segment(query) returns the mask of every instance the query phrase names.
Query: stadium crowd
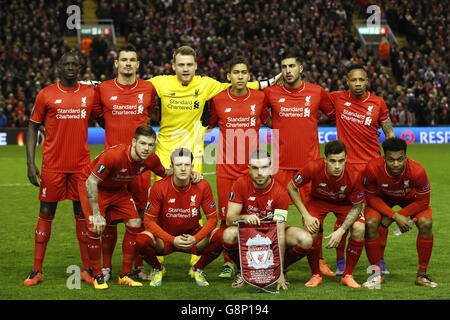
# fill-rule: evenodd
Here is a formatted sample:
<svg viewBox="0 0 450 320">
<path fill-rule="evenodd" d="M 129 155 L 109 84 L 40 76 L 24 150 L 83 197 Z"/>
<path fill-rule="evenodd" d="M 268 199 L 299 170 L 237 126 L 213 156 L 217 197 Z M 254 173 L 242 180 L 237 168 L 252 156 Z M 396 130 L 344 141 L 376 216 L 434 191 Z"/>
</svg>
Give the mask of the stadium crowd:
<svg viewBox="0 0 450 320">
<path fill-rule="evenodd" d="M 202 0 L 180 1 L 163 0 L 159 1 L 142 0 L 135 2 L 119 0 L 112 3 L 98 0 L 97 18 L 113 18 L 117 34 L 123 36 L 139 50 L 141 64 L 138 77 L 145 79 L 162 74 L 171 74 L 171 55 L 174 49 L 184 44 L 194 47 L 198 55 L 198 73 L 211 76 L 221 81 L 226 81 L 227 61 L 235 55 L 243 55 L 249 58 L 253 77 L 258 80 L 274 76 L 280 71 L 279 60 L 280 54 L 290 48 L 296 48 L 304 59 L 303 79 L 323 86 L 328 91 L 345 90 L 344 70 L 350 63 L 363 63 L 367 68 L 370 83 L 369 90 L 384 98 L 390 110 L 391 119 L 395 125 L 431 125 L 449 124 L 447 96 L 449 92 L 448 67 L 449 53 L 444 49 L 448 38 L 446 26 L 448 15 L 443 3 L 436 1 L 353 1 L 349 0 L 333 1 L 270 1 L 224 0 L 216 1 Z M 67 5 L 74 4 L 82 5 L 83 1 L 23 1 L 13 0 L 0 11 L 0 20 L 4 31 L 0 36 L 0 127 L 19 127 L 27 125 L 36 95 L 42 88 L 57 81 L 56 60 L 70 48 L 62 37 L 66 31 Z M 408 44 L 400 48 L 391 43 L 390 64 L 395 79 L 391 79 L 382 64 L 377 49 L 365 49 L 351 29 L 354 10 L 364 11 L 368 4 L 378 4 L 382 9 L 382 18 L 386 18 L 395 35 L 405 35 Z M 95 37 L 87 50 L 82 51 L 83 79 L 107 80 L 114 76 L 113 63 L 117 51 L 103 37 Z"/>
</svg>

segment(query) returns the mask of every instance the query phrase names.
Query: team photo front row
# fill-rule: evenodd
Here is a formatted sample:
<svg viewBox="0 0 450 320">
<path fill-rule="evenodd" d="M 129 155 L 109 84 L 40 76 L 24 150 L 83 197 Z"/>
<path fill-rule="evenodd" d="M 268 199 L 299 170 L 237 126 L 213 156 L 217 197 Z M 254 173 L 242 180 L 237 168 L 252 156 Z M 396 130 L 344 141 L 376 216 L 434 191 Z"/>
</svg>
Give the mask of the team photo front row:
<svg viewBox="0 0 450 320">
<path fill-rule="evenodd" d="M 346 248 L 341 275 L 341 284 L 353 288 L 373 288 L 384 283 L 385 279 L 379 267 L 384 251 L 379 230 L 388 228 L 395 221 L 401 233 L 409 231 L 415 223 L 417 230 L 418 271 L 414 284 L 429 287 L 438 287 L 426 274 L 433 246 L 432 215 L 430 204 L 430 184 L 423 165 L 407 157 L 407 143 L 396 137 L 386 139 L 382 144 L 384 155 L 369 161 L 365 168 L 353 166 L 347 162 L 347 149 L 343 141 L 337 140 L 328 142 L 324 149 L 324 157 L 309 162 L 300 169 L 286 186 L 272 176 L 273 167 L 271 155 L 266 150 L 256 149 L 247 160 L 248 170 L 232 183 L 224 222 L 218 224 L 218 212 L 211 187 L 201 174 L 194 171 L 193 154 L 188 148 L 177 148 L 171 152 L 170 168 L 165 168 L 158 156 L 153 151 L 156 145 L 156 132 L 146 124 L 137 128 L 130 144 L 119 144 L 106 149 L 84 168 L 68 187 L 72 193 L 78 193 L 79 205 L 75 206 L 78 238 L 83 265 L 82 280 L 98 289 L 106 289 L 111 278 L 111 268 L 102 268 L 102 235 L 108 226 L 123 222 L 125 226 L 122 248 L 122 268 L 118 280 L 119 285 L 143 287 L 143 280 L 148 280 L 153 287 L 161 286 L 166 270 L 163 257 L 177 251 L 192 255 L 189 274 L 198 286 L 209 286 L 203 270 L 222 253 L 233 267 L 231 287 L 236 288 L 246 285 L 242 275 L 237 221 L 257 226 L 281 211 L 287 217 L 289 205 L 293 204 L 302 218 L 303 226 L 288 226 L 286 222 L 277 223 L 281 273 L 276 285 L 277 289 L 287 290 L 289 286 L 288 271 L 291 265 L 307 256 L 312 278 L 303 285 L 315 288 L 323 283 L 321 267 L 323 238 L 327 241 L 325 248 Z M 43 281 L 42 263 L 45 248 L 38 250 L 43 241 L 36 240 L 35 264 L 24 284 L 31 287 Z M 374 274 L 361 285 L 352 275 L 364 249 Z M 128 185 L 138 179 L 148 198 L 145 210 L 138 210 Z M 35 237 L 45 237 L 52 216 L 45 214 L 43 203 L 38 222 L 43 231 Z M 330 212 L 337 218 L 333 233 L 323 237 L 323 221 Z M 151 172 L 162 178 L 149 187 L 142 180 L 142 174 Z M 145 261 L 152 269 L 151 273 L 140 272 L 144 267 L 135 265 L 139 259 Z M 393 208 L 398 206 L 402 208 L 396 212 Z"/>
</svg>

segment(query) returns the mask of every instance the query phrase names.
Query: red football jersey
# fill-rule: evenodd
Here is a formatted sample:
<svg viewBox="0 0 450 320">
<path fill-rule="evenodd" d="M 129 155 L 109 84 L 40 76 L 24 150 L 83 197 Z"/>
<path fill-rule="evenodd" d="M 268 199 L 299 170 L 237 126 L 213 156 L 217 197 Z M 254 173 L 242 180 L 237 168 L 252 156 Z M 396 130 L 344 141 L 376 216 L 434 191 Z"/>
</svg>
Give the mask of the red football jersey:
<svg viewBox="0 0 450 320">
<path fill-rule="evenodd" d="M 42 168 L 50 172 L 78 172 L 90 162 L 90 158 L 89 147 L 87 143 L 88 133 L 88 122 L 91 117 L 94 118 L 101 116 L 102 112 L 100 108 L 98 98 L 94 90 L 90 86 L 79 84 L 73 88 L 65 88 L 59 83 L 48 86 L 41 90 L 37 96 L 31 115 L 30 120 L 36 123 L 42 123 L 45 127 L 45 138 L 42 151 L 43 157 Z"/>
<path fill-rule="evenodd" d="M 390 200 L 400 204 L 406 203 L 415 198 L 416 194 L 423 194 L 430 193 L 430 184 L 424 168 L 420 163 L 408 158 L 406 164 L 405 170 L 398 176 L 391 175 L 386 167 L 383 156 L 372 160 L 367 164 L 365 172 L 365 184 L 366 192 L 380 196 L 383 200 Z"/>
<path fill-rule="evenodd" d="M 160 176 L 165 176 L 165 168 L 161 163 L 159 157 L 154 153 L 146 160 L 137 162 L 131 158 L 131 145 L 120 144 L 109 148 L 105 150 L 92 161 L 83 171 L 82 178 L 84 182 L 91 174 L 93 174 L 102 181 L 97 186 L 107 189 L 111 189 L 124 188 L 128 183 L 139 175 L 148 170 L 151 170 Z"/>
<path fill-rule="evenodd" d="M 389 118 L 387 106 L 383 99 L 369 92 L 363 98 L 359 99 L 352 96 L 348 90 L 329 93 L 329 96 L 336 110 L 336 119 L 337 135 L 338 139 L 344 142 L 347 148 L 348 156 L 347 161 L 350 163 L 365 163 L 374 158 L 380 156 L 380 147 L 377 132 L 381 122 Z"/>
<path fill-rule="evenodd" d="M 322 87 L 308 82 L 302 81 L 301 87 L 294 89 L 289 89 L 283 86 L 276 85 L 269 87 L 264 90 L 272 111 L 272 128 L 279 130 L 279 169 L 285 169 L 298 170 L 303 167 L 306 163 L 320 157 L 318 133 L 318 109 L 332 119 L 334 115 L 334 110 L 326 92 Z"/>
<path fill-rule="evenodd" d="M 288 210 L 289 204 L 289 197 L 286 189 L 281 186 L 273 177 L 270 184 L 264 189 L 256 189 L 253 184 L 250 174 L 246 174 L 240 178 L 233 184 L 229 200 L 235 203 L 243 204 L 241 215 L 248 214 L 255 214 L 261 219 L 273 215 L 275 209 Z"/>
<path fill-rule="evenodd" d="M 189 184 L 186 188 L 182 189 L 175 185 L 173 179 L 173 174 L 154 183 L 150 191 L 149 200 L 145 214 L 152 218 L 156 219 L 159 227 L 165 232 L 174 237 L 183 234 L 191 234 L 196 230 L 200 228 L 199 219 L 201 219 L 200 208 L 201 207 L 207 219 L 216 218 L 216 207 L 211 188 L 209 184 L 206 180 L 202 180 L 198 183 L 194 184 Z M 209 234 L 214 229 L 215 225 L 213 225 L 211 230 L 208 230 L 205 235 Z M 155 234 L 160 238 L 164 239 L 164 235 L 160 234 Z M 195 236 L 198 242 L 199 241 L 197 232 Z"/>
<path fill-rule="evenodd" d="M 216 174 L 218 177 L 231 178 L 237 178 L 244 174 L 248 171 L 248 161 L 250 154 L 259 147 L 259 130 L 262 124 L 266 122 L 270 115 L 267 108 L 267 103 L 264 93 L 260 91 L 249 89 L 247 94 L 243 96 L 234 96 L 228 88 L 214 97 L 211 104 L 209 126 L 213 127 L 218 124 L 220 128 L 216 169 Z"/>
<path fill-rule="evenodd" d="M 338 177 L 334 177 L 327 172 L 326 165 L 324 159 L 321 158 L 310 162 L 296 174 L 292 181 L 297 188 L 301 187 L 310 181 L 312 181 L 310 194 L 312 199 L 317 199 L 339 204 L 348 205 L 353 203 L 357 203 L 362 201 L 364 197 L 364 190 L 362 174 L 353 169 L 350 164 L 346 164 L 343 173 Z"/>
<path fill-rule="evenodd" d="M 118 83 L 117 78 L 103 82 L 96 87 L 103 110 L 105 122 L 105 148 L 119 144 L 128 144 L 134 136 L 136 128 L 148 124 L 149 111 L 154 107 L 156 91 L 151 82 L 145 81 L 141 79 L 137 79 L 135 83 L 130 85 L 122 85 Z"/>
</svg>

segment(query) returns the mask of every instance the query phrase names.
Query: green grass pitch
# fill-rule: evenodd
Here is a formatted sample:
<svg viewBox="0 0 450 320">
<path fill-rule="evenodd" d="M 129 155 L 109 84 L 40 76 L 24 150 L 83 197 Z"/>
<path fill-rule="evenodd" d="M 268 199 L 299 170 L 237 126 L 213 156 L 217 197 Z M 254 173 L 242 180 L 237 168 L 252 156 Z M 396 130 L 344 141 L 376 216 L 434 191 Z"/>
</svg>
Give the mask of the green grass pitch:
<svg viewBox="0 0 450 320">
<path fill-rule="evenodd" d="M 231 281 L 217 278 L 224 258 L 220 257 L 206 268 L 207 278 L 210 283 L 209 287 L 197 287 L 194 282 L 187 274 L 190 256 L 186 254 L 176 253 L 166 257 L 166 266 L 168 271 L 160 288 L 151 288 L 146 281 L 143 288 L 122 287 L 117 284 L 118 273 L 121 268 L 121 242 L 124 226 L 119 224 L 119 238 L 113 258 L 113 279 L 108 290 L 98 291 L 85 283 L 81 283 L 81 288 L 70 290 L 66 284 L 68 277 L 67 268 L 72 265 L 80 265 L 80 256 L 75 231 L 75 225 L 71 201 L 59 202 L 44 263 L 44 282 L 34 287 L 26 287 L 22 284 L 33 264 L 34 242 L 34 233 L 39 210 L 38 189 L 29 183 L 26 174 L 25 148 L 17 146 L 0 147 L 0 215 L 2 222 L 0 229 L 0 271 L 2 275 L 2 283 L 0 287 L 0 300 L 20 299 L 119 299 L 136 300 L 143 299 L 166 300 L 207 300 L 211 299 L 244 300 L 317 300 L 321 299 L 344 300 L 379 300 L 450 299 L 450 244 L 448 232 L 450 225 L 450 217 L 448 209 L 450 203 L 448 190 L 450 183 L 448 168 L 450 157 L 450 145 L 424 145 L 416 144 L 408 146 L 409 157 L 422 163 L 427 171 L 432 187 L 431 201 L 433 212 L 434 247 L 428 273 L 440 286 L 434 289 L 415 286 L 414 282 L 417 269 L 416 228 L 406 234 L 396 237 L 392 234 L 393 224 L 389 233 L 385 259 L 391 275 L 386 276 L 386 283 L 379 289 L 353 289 L 341 286 L 338 278 L 325 277 L 322 285 L 316 288 L 305 288 L 304 283 L 310 278 L 310 269 L 305 258 L 289 268 L 289 277 L 291 284 L 289 290 L 279 294 L 259 293 L 257 289 L 249 285 L 238 289 L 231 289 Z M 369 275 L 365 272 L 369 264 L 364 251 L 354 273 L 356 281 L 363 283 Z M 291 206 L 288 220 L 290 225 L 299 225 L 300 220 L 295 208 Z M 324 249 L 324 256 L 334 270 L 335 250 Z M 325 220 L 325 236 L 331 232 L 335 220 L 334 216 L 330 215 Z M 205 175 L 215 193 L 216 184 L 214 174 Z M 95 156 L 103 150 L 103 146 L 91 146 L 91 157 Z M 207 165 L 204 172 L 215 172 L 214 165 Z M 41 164 L 41 148 L 37 147 L 38 164 Z"/>
</svg>

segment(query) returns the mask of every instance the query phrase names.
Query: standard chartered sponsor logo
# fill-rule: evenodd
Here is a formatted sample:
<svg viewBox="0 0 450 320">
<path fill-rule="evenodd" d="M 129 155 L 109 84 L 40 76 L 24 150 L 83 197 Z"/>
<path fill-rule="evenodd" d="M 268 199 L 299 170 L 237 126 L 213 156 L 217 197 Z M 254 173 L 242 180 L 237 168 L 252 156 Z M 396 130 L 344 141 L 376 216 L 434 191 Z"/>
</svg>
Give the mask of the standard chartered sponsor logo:
<svg viewBox="0 0 450 320">
<path fill-rule="evenodd" d="M 228 117 L 227 120 L 226 127 L 229 128 L 241 128 L 252 127 L 256 126 L 256 118 L 254 117 Z"/>
<path fill-rule="evenodd" d="M 186 100 L 170 99 L 168 104 L 168 108 L 178 110 L 190 110 L 194 109 L 194 101 L 192 100 Z"/>
<path fill-rule="evenodd" d="M 370 125 L 371 125 L 372 120 L 371 117 L 367 117 L 366 119 L 366 115 L 344 109 L 343 113 L 341 115 L 341 119 L 348 121 L 354 122 L 359 124 Z"/>
<path fill-rule="evenodd" d="M 86 117 L 86 110 L 83 110 L 71 108 L 63 109 L 65 108 L 58 108 L 57 110 L 56 119 L 62 120 L 75 119 L 85 119 Z"/>
<path fill-rule="evenodd" d="M 188 209 L 182 208 L 169 208 L 167 214 L 166 212 L 166 217 L 169 218 L 190 218 L 194 215 L 191 214 L 191 208 L 186 208 Z"/>
<path fill-rule="evenodd" d="M 291 118 L 296 117 L 300 118 L 305 117 L 310 117 L 311 115 L 311 110 L 309 107 L 303 108 L 305 107 L 281 107 L 280 109 L 279 116 L 282 117 L 286 117 Z"/>
<path fill-rule="evenodd" d="M 136 106 L 138 105 L 113 105 L 112 109 L 112 115 L 130 115 L 143 114 L 144 109 L 142 105 Z"/>
</svg>

